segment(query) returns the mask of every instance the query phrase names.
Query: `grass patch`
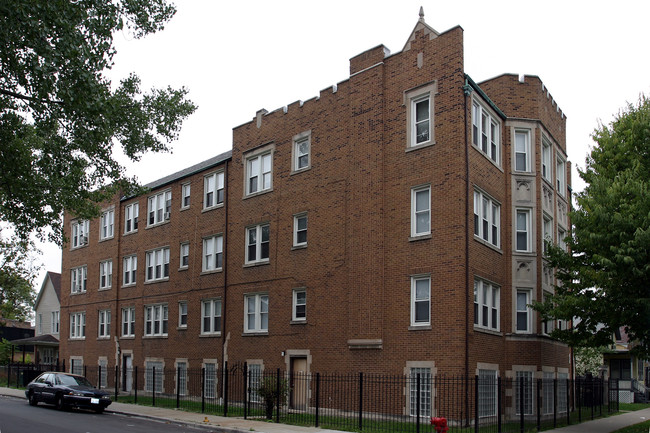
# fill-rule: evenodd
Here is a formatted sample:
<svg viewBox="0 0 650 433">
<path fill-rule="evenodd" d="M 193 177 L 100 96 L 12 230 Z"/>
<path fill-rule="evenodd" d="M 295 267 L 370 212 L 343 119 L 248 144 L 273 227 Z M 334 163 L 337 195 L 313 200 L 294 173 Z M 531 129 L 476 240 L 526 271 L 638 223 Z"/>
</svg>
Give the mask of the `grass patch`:
<svg viewBox="0 0 650 433">
<path fill-rule="evenodd" d="M 619 410 L 622 411 L 635 411 L 650 408 L 650 403 L 619 403 Z"/>
<path fill-rule="evenodd" d="M 615 431 L 614 433 L 648 433 L 650 430 L 650 421 L 646 421 L 641 423 L 626 427 Z"/>
</svg>

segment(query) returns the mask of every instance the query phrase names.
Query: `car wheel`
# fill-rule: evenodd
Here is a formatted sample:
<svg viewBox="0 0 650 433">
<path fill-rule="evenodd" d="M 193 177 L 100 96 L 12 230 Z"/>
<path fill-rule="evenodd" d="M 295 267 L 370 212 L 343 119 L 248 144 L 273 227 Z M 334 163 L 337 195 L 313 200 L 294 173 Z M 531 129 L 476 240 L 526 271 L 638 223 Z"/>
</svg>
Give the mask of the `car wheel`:
<svg viewBox="0 0 650 433">
<path fill-rule="evenodd" d="M 59 394 L 56 397 L 56 408 L 59 410 L 66 410 L 67 408 L 67 407 L 64 403 L 63 396 Z"/>
<path fill-rule="evenodd" d="M 35 396 L 33 391 L 30 391 L 28 397 L 28 401 L 31 406 L 36 406 L 38 403 L 38 401 Z"/>
</svg>

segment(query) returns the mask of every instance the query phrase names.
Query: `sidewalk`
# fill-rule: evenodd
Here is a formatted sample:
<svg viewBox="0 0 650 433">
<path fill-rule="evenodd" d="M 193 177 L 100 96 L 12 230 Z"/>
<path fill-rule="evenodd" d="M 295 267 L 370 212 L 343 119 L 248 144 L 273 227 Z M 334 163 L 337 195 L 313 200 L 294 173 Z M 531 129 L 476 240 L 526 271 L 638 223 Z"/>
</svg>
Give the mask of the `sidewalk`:
<svg viewBox="0 0 650 433">
<path fill-rule="evenodd" d="M 333 430 L 322 429 L 313 427 L 304 427 L 273 423 L 230 417 L 224 417 L 187 412 L 178 410 L 114 402 L 108 407 L 107 411 L 124 415 L 176 422 L 184 424 L 204 426 L 215 432 L 230 433 L 241 433 L 254 431 L 260 433 L 344 433 Z M 650 408 L 595 420 L 551 430 L 545 430 L 546 433 L 610 433 L 627 426 L 650 420 Z M 25 399 L 25 394 L 23 390 L 0 387 L 0 395 L 15 397 Z"/>
</svg>

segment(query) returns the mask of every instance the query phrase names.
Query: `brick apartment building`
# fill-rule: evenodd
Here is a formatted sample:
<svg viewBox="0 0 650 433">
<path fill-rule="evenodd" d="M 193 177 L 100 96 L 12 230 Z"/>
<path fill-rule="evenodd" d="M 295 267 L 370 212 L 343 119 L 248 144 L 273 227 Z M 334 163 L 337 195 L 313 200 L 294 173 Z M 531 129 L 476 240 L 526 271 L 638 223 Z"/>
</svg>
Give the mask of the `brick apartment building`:
<svg viewBox="0 0 650 433">
<path fill-rule="evenodd" d="M 566 323 L 544 323 L 527 305 L 553 291 L 553 276 L 543 260 L 544 238 L 561 243 L 569 227 L 570 167 L 566 157 L 566 118 L 538 76 L 505 75 L 477 84 L 464 71 L 463 29 L 458 26 L 440 34 L 425 23 L 422 14 L 402 51 L 392 54 L 382 44 L 350 59 L 350 78 L 320 92 L 317 97 L 272 111 L 260 110 L 252 121 L 234 128 L 232 150 L 150 184 L 150 193 L 136 197 L 114 197 L 98 220 L 82 221 L 66 215 L 65 226 L 69 243 L 63 248 L 60 355 L 73 370 L 85 365 L 220 369 L 224 362 L 247 362 L 250 370 L 281 369 L 314 372 L 353 372 L 514 377 L 565 378 L 569 375 L 569 348 L 547 336 L 550 327 Z"/>
</svg>

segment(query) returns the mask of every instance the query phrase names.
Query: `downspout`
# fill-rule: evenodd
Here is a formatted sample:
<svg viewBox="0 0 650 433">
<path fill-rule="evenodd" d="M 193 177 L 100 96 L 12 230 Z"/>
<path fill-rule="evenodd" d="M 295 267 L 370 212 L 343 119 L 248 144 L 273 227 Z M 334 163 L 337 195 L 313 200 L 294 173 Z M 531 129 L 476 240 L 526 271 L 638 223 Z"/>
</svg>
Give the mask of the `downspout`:
<svg viewBox="0 0 650 433">
<path fill-rule="evenodd" d="M 227 343 L 229 338 L 227 336 L 227 319 L 228 305 L 227 301 L 228 287 L 228 273 L 229 267 L 227 262 L 228 258 L 228 238 L 229 226 L 228 222 L 229 208 L 229 196 L 228 198 L 229 185 L 228 168 L 229 160 L 226 160 L 224 170 L 224 206 L 225 216 L 223 238 L 223 256 L 224 288 L 222 308 L 222 356 L 221 358 L 223 367 L 225 364 L 227 356 Z"/>
<path fill-rule="evenodd" d="M 117 201 L 117 205 L 115 211 L 116 217 L 114 227 L 114 234 L 117 239 L 116 270 L 118 271 L 114 273 L 117 277 L 115 292 L 115 320 L 113 320 L 115 348 L 115 365 L 120 366 L 120 360 L 121 350 L 119 341 L 121 317 L 120 316 L 119 304 L 120 294 L 120 278 L 122 270 L 121 249 L 120 247 L 122 235 L 121 214 L 121 204 L 122 190 L 120 190 L 120 197 Z M 108 359 L 107 361 L 107 369 L 108 367 Z"/>
<path fill-rule="evenodd" d="M 468 97 L 471 95 L 472 89 L 466 77 L 465 84 L 462 89 L 464 94 L 464 134 L 465 140 L 464 144 L 465 158 L 465 190 L 466 194 L 465 201 L 465 293 L 466 302 L 465 311 L 465 377 L 469 380 L 469 325 L 470 315 L 469 315 L 471 299 L 469 289 L 470 285 L 469 266 L 469 230 L 470 220 L 469 213 L 470 181 L 469 177 L 470 173 L 469 162 L 468 122 L 467 111 L 468 113 Z M 465 407 L 469 409 L 469 392 L 465 392 Z"/>
</svg>

